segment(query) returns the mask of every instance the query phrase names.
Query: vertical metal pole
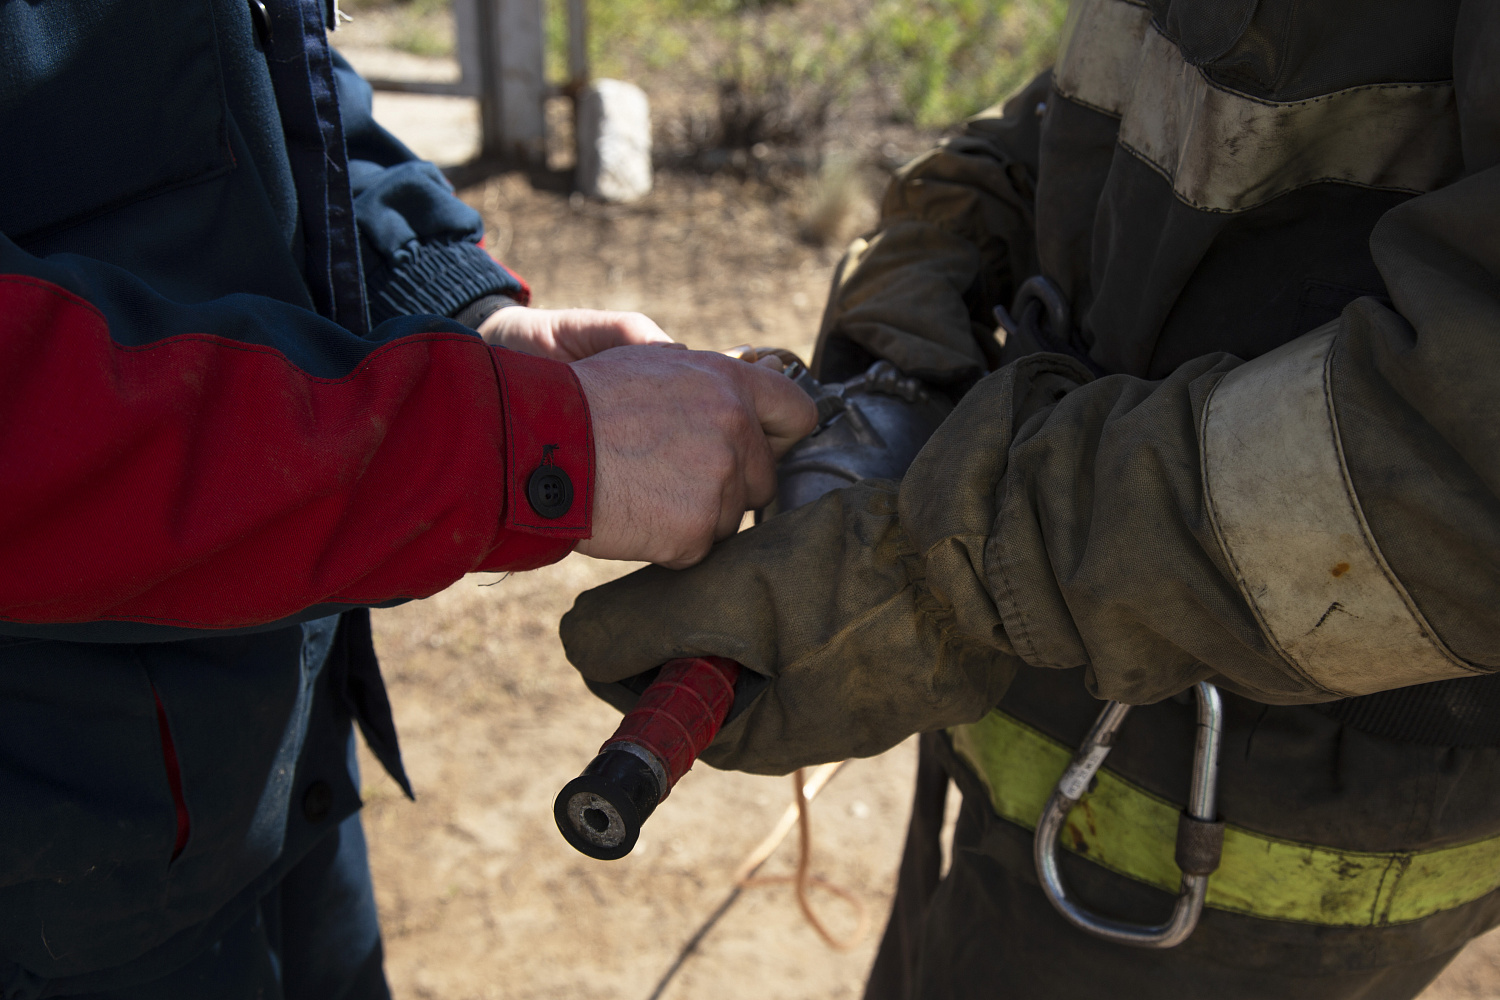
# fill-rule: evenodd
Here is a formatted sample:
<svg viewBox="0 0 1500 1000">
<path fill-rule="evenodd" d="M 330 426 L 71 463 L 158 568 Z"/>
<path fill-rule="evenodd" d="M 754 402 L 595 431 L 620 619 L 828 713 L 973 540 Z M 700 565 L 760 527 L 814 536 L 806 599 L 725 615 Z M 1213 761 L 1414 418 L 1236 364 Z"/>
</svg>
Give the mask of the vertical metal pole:
<svg viewBox="0 0 1500 1000">
<path fill-rule="evenodd" d="M 545 78 L 543 0 L 480 0 L 483 69 L 481 90 L 482 156 L 533 164 L 545 161 Z"/>
<path fill-rule="evenodd" d="M 482 94 L 484 77 L 483 30 L 481 25 L 480 0 L 453 0 L 455 47 L 460 68 L 459 92 L 466 96 L 478 97 Z"/>
<path fill-rule="evenodd" d="M 568 68 L 570 89 L 576 94 L 587 83 L 589 74 L 586 0 L 568 0 L 568 21 L 569 33 Z"/>
<path fill-rule="evenodd" d="M 583 137 L 580 130 L 580 101 L 589 80 L 590 70 L 588 57 L 587 0 L 568 0 L 568 81 L 565 91 L 570 99 L 573 125 L 574 165 L 583 163 Z"/>
</svg>

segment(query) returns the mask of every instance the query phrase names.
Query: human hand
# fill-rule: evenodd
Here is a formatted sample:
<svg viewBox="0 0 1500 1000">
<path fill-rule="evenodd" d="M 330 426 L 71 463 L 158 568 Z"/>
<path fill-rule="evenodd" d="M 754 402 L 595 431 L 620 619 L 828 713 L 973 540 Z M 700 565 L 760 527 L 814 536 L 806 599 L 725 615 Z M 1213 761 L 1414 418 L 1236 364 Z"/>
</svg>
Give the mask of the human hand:
<svg viewBox="0 0 1500 1000">
<path fill-rule="evenodd" d="M 513 306 L 494 311 L 479 325 L 478 332 L 488 344 L 564 362 L 573 362 L 616 347 L 631 345 L 677 345 L 653 320 L 640 313 L 586 309 L 535 309 Z"/>
<path fill-rule="evenodd" d="M 589 404 L 595 445 L 593 536 L 578 545 L 578 551 L 599 558 L 645 560 L 675 569 L 689 566 L 704 558 L 714 541 L 735 533 L 746 510 L 766 505 L 775 494 L 775 460 L 816 426 L 816 409 L 808 395 L 775 369 L 708 352 L 628 346 L 605 351 L 572 364 Z"/>
</svg>

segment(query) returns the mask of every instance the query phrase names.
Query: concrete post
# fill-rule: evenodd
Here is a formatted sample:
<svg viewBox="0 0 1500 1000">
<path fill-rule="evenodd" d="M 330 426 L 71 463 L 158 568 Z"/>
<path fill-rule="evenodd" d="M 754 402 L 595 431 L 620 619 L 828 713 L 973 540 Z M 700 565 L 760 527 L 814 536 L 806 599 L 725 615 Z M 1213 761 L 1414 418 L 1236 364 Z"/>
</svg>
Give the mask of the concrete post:
<svg viewBox="0 0 1500 1000">
<path fill-rule="evenodd" d="M 639 87 L 624 81 L 601 79 L 588 84 L 577 98 L 577 122 L 578 159 L 576 179 L 579 188 L 584 194 L 611 202 L 630 202 L 645 196 L 652 189 L 651 124 L 648 97 Z"/>
</svg>

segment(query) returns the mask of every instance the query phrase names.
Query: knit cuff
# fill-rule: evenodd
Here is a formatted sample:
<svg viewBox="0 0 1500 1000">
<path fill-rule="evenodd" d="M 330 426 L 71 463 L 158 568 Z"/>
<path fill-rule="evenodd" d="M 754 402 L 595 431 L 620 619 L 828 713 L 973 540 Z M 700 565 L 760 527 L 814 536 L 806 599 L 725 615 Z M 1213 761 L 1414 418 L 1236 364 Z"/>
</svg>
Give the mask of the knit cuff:
<svg viewBox="0 0 1500 1000">
<path fill-rule="evenodd" d="M 491 258 L 484 249 L 470 242 L 428 243 L 413 241 L 395 253 L 389 266 L 370 283 L 369 296 L 372 324 L 407 315 L 452 315 L 470 303 L 486 295 L 504 295 L 524 305 L 529 298 L 529 290 L 523 282 Z"/>
<path fill-rule="evenodd" d="M 462 308 L 451 317 L 460 324 L 477 331 L 488 317 L 504 308 L 520 307 L 520 303 L 508 296 L 491 294 L 475 300 Z"/>
</svg>

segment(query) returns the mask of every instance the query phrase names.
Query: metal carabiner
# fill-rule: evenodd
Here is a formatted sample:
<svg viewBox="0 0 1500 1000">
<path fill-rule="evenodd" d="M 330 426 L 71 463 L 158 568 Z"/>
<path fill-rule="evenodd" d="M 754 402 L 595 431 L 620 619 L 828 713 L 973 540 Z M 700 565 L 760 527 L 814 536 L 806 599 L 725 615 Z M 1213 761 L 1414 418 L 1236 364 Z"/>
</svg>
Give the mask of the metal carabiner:
<svg viewBox="0 0 1500 1000">
<path fill-rule="evenodd" d="M 1068 813 L 1086 792 L 1112 747 L 1131 706 L 1118 702 L 1108 702 L 1056 786 L 1037 825 L 1033 856 L 1043 890 L 1056 910 L 1074 926 L 1102 938 L 1119 943 L 1150 948 L 1171 948 L 1183 942 L 1194 931 L 1206 899 L 1208 876 L 1218 868 L 1224 825 L 1216 819 L 1216 797 L 1222 729 L 1222 705 L 1218 689 L 1209 682 L 1196 683 L 1197 723 L 1192 779 L 1187 809 L 1179 817 L 1175 857 L 1182 874 L 1181 889 L 1171 917 L 1163 924 L 1152 926 L 1119 921 L 1092 913 L 1070 897 L 1059 872 L 1056 839 Z"/>
</svg>

